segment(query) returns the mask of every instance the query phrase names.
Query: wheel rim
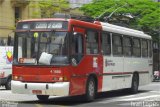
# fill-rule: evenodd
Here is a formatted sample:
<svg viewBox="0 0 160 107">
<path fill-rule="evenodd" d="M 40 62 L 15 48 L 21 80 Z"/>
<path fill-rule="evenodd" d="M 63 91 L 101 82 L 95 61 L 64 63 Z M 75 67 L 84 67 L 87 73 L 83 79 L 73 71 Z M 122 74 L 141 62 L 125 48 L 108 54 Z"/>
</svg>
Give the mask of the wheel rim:
<svg viewBox="0 0 160 107">
<path fill-rule="evenodd" d="M 94 96 L 95 90 L 94 82 L 92 81 L 90 81 L 89 83 L 89 87 L 88 91 L 89 89 L 89 94 L 90 96 Z"/>
<path fill-rule="evenodd" d="M 8 83 L 8 87 L 10 90 L 11 86 L 11 81 L 9 81 Z"/>
</svg>

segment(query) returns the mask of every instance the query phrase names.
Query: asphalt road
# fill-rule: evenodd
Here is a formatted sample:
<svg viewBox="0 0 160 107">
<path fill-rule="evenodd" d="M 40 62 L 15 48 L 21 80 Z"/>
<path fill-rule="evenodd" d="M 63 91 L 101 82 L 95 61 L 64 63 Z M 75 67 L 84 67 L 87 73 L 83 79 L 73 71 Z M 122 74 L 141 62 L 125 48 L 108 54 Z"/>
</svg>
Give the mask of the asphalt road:
<svg viewBox="0 0 160 107">
<path fill-rule="evenodd" d="M 76 97 L 49 97 L 51 98 L 47 101 L 43 102 L 37 100 L 36 96 L 32 95 L 28 95 L 14 94 L 10 92 L 12 91 L 5 90 L 4 87 L 0 87 L 0 107 L 64 107 L 68 106 L 85 107 L 160 107 L 160 82 L 152 82 L 151 84 L 144 86 L 140 87 L 138 93 L 133 95 L 128 93 L 126 90 L 111 91 L 109 92 L 99 93 L 97 98 L 92 102 L 87 102 L 83 101 L 83 97 L 80 96 Z"/>
</svg>

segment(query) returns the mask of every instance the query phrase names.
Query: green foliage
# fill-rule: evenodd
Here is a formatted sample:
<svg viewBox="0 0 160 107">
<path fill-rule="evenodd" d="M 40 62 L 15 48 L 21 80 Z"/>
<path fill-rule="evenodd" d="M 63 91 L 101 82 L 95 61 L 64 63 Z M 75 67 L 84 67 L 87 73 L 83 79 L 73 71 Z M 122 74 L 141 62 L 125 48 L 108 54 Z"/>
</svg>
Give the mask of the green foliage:
<svg viewBox="0 0 160 107">
<path fill-rule="evenodd" d="M 43 0 L 39 2 L 39 6 L 41 10 L 41 14 L 42 18 L 45 18 L 52 17 L 54 13 L 58 12 L 62 12 L 63 13 L 67 11 L 68 8 L 69 10 L 69 2 L 66 0 Z"/>
<path fill-rule="evenodd" d="M 105 12 L 100 19 L 100 20 L 105 21 L 102 19 L 106 16 L 108 16 L 114 11 L 115 11 L 109 21 L 111 23 L 121 23 L 126 24 L 130 27 L 137 29 L 138 28 L 142 29 L 143 31 L 153 36 L 158 34 L 160 30 L 160 9 L 160 4 L 159 2 L 155 2 L 152 0 L 93 0 L 93 2 L 89 4 L 84 5 L 81 9 L 85 14 L 95 18 L 99 16 L 103 13 Z M 128 14 L 132 16 L 134 18 L 131 18 L 127 17 Z M 117 11 L 114 10 L 118 9 L 117 10 Z"/>
</svg>

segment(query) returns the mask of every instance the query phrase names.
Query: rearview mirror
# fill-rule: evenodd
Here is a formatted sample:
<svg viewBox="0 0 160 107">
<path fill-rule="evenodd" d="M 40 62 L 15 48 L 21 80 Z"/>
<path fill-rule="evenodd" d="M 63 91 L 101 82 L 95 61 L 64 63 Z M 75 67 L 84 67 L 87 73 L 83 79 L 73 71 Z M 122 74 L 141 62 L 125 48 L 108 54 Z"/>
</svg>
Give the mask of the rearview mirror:
<svg viewBox="0 0 160 107">
<path fill-rule="evenodd" d="M 75 58 L 72 58 L 71 61 L 72 66 L 77 66 L 77 62 Z"/>
</svg>

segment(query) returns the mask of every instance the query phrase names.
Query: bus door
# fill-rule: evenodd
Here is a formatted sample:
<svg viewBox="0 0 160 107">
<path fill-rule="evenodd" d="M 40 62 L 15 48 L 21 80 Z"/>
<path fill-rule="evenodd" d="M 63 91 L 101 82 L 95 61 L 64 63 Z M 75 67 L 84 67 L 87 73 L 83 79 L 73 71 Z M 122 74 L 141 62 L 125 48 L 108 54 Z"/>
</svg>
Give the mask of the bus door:
<svg viewBox="0 0 160 107">
<path fill-rule="evenodd" d="M 71 79 L 71 90 L 70 94 L 73 95 L 83 94 L 84 93 L 85 85 L 84 86 L 85 79 L 85 75 L 86 69 L 84 62 L 85 64 L 84 59 L 85 61 L 84 54 L 84 43 L 85 29 L 80 27 L 73 26 L 73 29 L 72 34 L 70 40 L 71 40 L 70 45 L 71 43 L 70 47 L 71 51 L 70 53 L 71 55 L 72 71 L 71 69 L 72 74 Z"/>
</svg>

